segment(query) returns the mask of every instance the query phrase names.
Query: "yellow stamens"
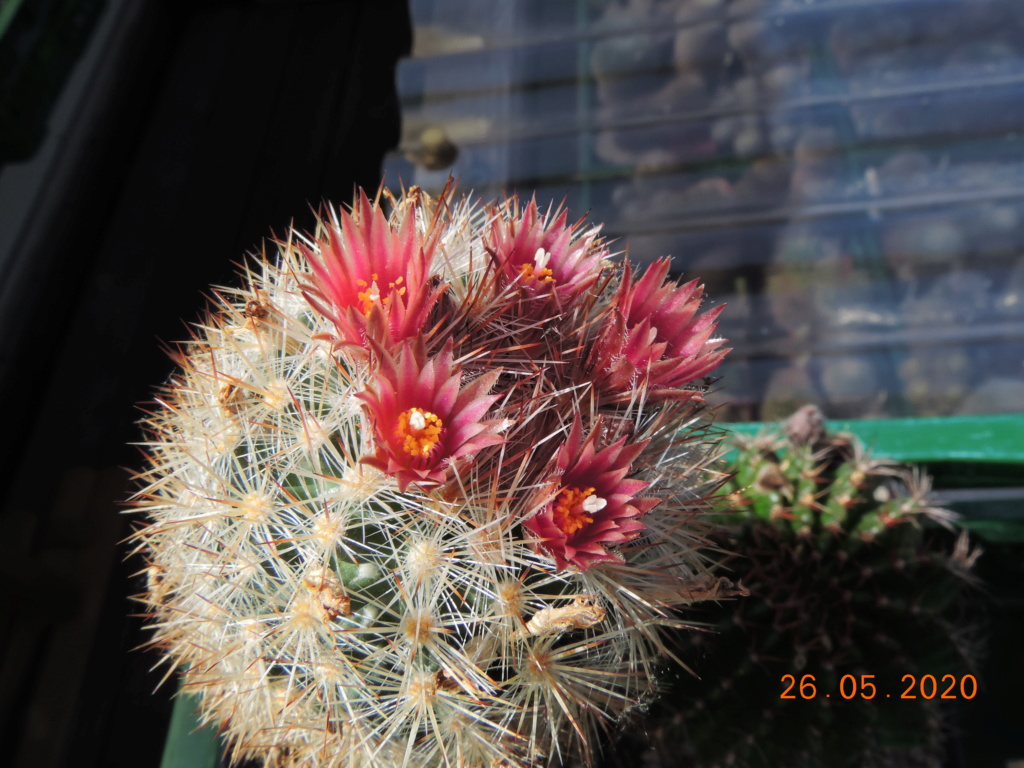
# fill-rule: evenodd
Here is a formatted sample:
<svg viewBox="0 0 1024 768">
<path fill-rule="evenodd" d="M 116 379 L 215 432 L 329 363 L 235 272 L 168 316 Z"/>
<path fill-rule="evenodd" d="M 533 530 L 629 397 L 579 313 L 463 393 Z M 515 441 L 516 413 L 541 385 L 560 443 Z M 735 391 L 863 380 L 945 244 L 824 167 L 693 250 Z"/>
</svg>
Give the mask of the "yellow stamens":
<svg viewBox="0 0 1024 768">
<path fill-rule="evenodd" d="M 566 487 L 561 490 L 554 503 L 552 517 L 554 523 L 567 535 L 571 535 L 594 521 L 589 513 L 596 513 L 607 505 L 607 500 L 594 495 L 595 488 L 591 487 L 583 489 L 576 487 Z"/>
<path fill-rule="evenodd" d="M 368 283 L 364 280 L 357 280 L 357 286 L 367 289 L 357 294 L 357 299 L 360 304 L 360 308 L 364 315 L 368 315 L 375 303 L 379 303 L 381 300 L 380 292 L 376 281 L 379 279 L 377 273 L 371 274 L 371 282 Z"/>
<path fill-rule="evenodd" d="M 375 303 L 387 308 L 393 295 L 404 296 L 408 289 L 402 285 L 404 278 L 399 276 L 395 281 L 388 283 L 388 290 L 387 295 L 382 296 L 377 282 L 380 276 L 376 273 L 372 273 L 370 283 L 364 280 L 356 280 L 356 286 L 366 289 L 357 293 L 357 298 L 360 309 L 364 315 L 368 315 Z"/>
<path fill-rule="evenodd" d="M 403 440 L 402 448 L 412 456 L 428 456 L 438 444 L 443 423 L 441 419 L 434 414 L 418 408 L 413 408 L 401 413 L 398 418 L 398 424 L 395 431 L 397 436 Z"/>
<path fill-rule="evenodd" d="M 542 248 L 538 248 L 535 254 L 533 263 L 525 263 L 520 266 L 520 273 L 523 280 L 535 279 L 539 282 L 554 282 L 553 271 L 547 265 L 551 258 L 551 254 Z"/>
</svg>

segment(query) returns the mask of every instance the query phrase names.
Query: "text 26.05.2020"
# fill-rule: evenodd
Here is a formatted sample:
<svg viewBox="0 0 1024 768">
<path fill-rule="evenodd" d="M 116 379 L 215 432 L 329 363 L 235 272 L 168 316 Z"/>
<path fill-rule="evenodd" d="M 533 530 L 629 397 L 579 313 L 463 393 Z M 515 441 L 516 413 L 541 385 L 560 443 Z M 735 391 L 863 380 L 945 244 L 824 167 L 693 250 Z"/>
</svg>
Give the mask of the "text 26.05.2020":
<svg viewBox="0 0 1024 768">
<path fill-rule="evenodd" d="M 919 698 L 952 700 L 973 699 L 978 693 L 977 679 L 969 673 L 960 677 L 947 673 L 939 678 L 930 674 L 920 675 L 904 674 L 897 690 L 890 692 L 880 691 L 873 674 L 862 674 L 858 676 L 847 674 L 840 677 L 838 691 L 819 691 L 814 674 L 805 674 L 798 678 L 790 673 L 781 677 L 783 689 L 779 697 L 783 699 L 812 699 L 822 696 L 826 698 L 838 697 L 849 700 L 854 698 L 871 699 L 875 697 L 909 699 Z"/>
</svg>

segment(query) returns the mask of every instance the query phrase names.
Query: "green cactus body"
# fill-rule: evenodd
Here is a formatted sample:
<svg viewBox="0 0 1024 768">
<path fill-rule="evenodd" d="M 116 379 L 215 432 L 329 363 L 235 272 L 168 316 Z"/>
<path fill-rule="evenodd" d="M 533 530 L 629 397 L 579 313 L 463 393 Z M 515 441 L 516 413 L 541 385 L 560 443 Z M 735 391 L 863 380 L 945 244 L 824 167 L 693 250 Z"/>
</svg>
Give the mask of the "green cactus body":
<svg viewBox="0 0 1024 768">
<path fill-rule="evenodd" d="M 921 473 L 870 458 L 851 435 L 826 435 L 819 412 L 806 408 L 786 423 L 787 437 L 777 433 L 737 441 L 728 486 L 731 513 L 720 515 L 717 535 L 726 573 L 748 589 L 749 596 L 700 613 L 710 631 L 683 638 L 685 657 L 699 676 L 675 674 L 664 699 L 643 723 L 658 756 L 688 754 L 698 766 L 855 766 L 942 765 L 944 740 L 958 702 L 940 698 L 950 686 L 963 705 L 958 682 L 973 671 L 977 653 L 977 621 L 967 618 L 965 591 L 976 554 L 969 551 L 965 535 L 954 541 L 949 531 L 926 524 L 948 520 L 949 515 L 927 504 L 928 480 Z M 629 748 L 637 751 L 636 739 L 629 737 L 607 764 L 630 765 Z M 927 674 L 939 683 L 938 693 L 927 699 L 918 687 Z M 662 766 L 675 765 L 674 758 L 660 757 Z"/>
<path fill-rule="evenodd" d="M 567 224 L 564 211 L 545 214 L 514 201 L 483 209 L 447 195 L 438 202 L 414 191 L 384 207 L 361 197 L 351 212 L 331 212 L 315 237 L 292 233 L 277 257 L 252 266 L 240 290 L 218 290 L 212 311 L 177 357 L 180 367 L 147 419 L 149 462 L 135 506 L 148 516 L 134 542 L 148 560 L 148 605 L 156 643 L 202 702 L 203 719 L 221 726 L 235 758 L 261 758 L 269 767 L 538 766 L 574 753 L 591 758 L 595 731 L 652 696 L 654 669 L 667 650 L 663 632 L 683 624 L 677 610 L 734 591 L 707 570 L 701 518 L 719 479 L 710 469 L 718 440 L 700 416 L 702 379 L 724 355 L 711 312 L 699 313 L 700 287 L 667 281 L 667 260 L 634 281 L 628 267 L 614 266 L 597 232 Z"/>
</svg>

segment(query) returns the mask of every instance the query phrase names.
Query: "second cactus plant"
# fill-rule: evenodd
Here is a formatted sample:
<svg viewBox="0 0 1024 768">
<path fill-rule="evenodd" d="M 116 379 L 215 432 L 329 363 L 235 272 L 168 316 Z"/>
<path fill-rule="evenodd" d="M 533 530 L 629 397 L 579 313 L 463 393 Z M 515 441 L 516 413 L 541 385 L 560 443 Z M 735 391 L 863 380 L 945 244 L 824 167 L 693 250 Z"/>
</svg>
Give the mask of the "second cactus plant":
<svg viewBox="0 0 1024 768">
<path fill-rule="evenodd" d="M 701 612 L 708 631 L 680 636 L 681 652 L 694 672 L 666 672 L 664 696 L 605 760 L 604 766 L 675 766 L 685 759 L 696 766 L 843 768 L 943 765 L 945 745 L 957 711 L 978 693 L 977 666 L 981 643 L 979 617 L 971 608 L 972 568 L 979 552 L 952 531 L 951 515 L 929 503 L 930 480 L 922 471 L 872 458 L 854 435 L 828 433 L 820 410 L 805 406 L 776 430 L 734 441 L 726 509 L 714 538 L 721 546 L 720 562 L 726 573 L 749 590 L 749 596 Z"/>
</svg>

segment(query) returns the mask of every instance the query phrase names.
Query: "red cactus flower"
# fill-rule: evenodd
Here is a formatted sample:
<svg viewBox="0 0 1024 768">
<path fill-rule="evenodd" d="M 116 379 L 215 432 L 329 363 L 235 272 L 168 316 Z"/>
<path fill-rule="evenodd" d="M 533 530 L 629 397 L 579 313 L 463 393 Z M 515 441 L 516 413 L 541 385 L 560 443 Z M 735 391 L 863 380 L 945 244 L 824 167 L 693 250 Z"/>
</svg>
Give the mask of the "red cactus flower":
<svg viewBox="0 0 1024 768">
<path fill-rule="evenodd" d="M 567 210 L 541 215 L 534 199 L 520 213 L 517 201 L 513 200 L 507 217 L 496 215 L 486 236 L 485 243 L 497 267 L 503 286 L 517 285 L 529 297 L 553 296 L 559 306 L 565 306 L 596 282 L 608 253 L 598 238 L 599 231 L 596 227 L 578 235 L 582 221 L 567 226 Z"/>
<path fill-rule="evenodd" d="M 695 280 L 682 285 L 667 280 L 670 259 L 664 258 L 653 263 L 638 281 L 633 282 L 630 266 L 626 263 L 622 282 L 618 291 L 616 309 L 601 331 L 594 350 L 596 381 L 606 391 L 629 393 L 640 383 L 647 384 L 649 396 L 665 398 L 693 397 L 694 391 L 684 389 L 687 384 L 710 373 L 722 360 L 730 349 L 722 347 L 723 339 L 712 338 L 723 305 L 698 315 L 704 288 Z"/>
<path fill-rule="evenodd" d="M 582 426 L 577 416 L 566 442 L 560 448 L 556 461 L 556 470 L 546 491 L 549 499 L 537 514 L 525 521 L 524 526 L 537 537 L 537 546 L 553 557 L 559 570 L 572 566 L 582 571 L 602 562 L 622 562 L 622 557 L 607 548 L 636 538 L 646 527 L 638 520 L 660 501 L 655 498 L 636 498 L 650 483 L 627 478 L 633 461 L 647 445 L 647 441 L 626 446 L 626 437 L 600 450 L 595 446 L 600 429 L 595 426 L 586 440 L 582 439 Z"/>
<path fill-rule="evenodd" d="M 450 340 L 438 356 L 427 359 L 422 340 L 403 342 L 396 355 L 392 356 L 374 346 L 380 360 L 375 382 L 358 395 L 373 425 L 376 453 L 362 461 L 396 477 L 400 490 L 404 491 L 413 482 L 425 487 L 444 484 L 449 467 L 456 461 L 485 447 L 503 442 L 496 421 L 483 421 L 482 417 L 499 396 L 488 394 L 499 374 L 496 370 L 481 376 L 465 386 L 461 386 L 461 369 L 453 363 L 452 344 Z"/>
<path fill-rule="evenodd" d="M 430 311 L 443 289 L 429 284 L 428 278 L 435 245 L 430 237 L 425 243 L 416 227 L 415 206 L 410 206 L 401 221 L 393 227 L 377 203 L 372 203 L 361 190 L 351 212 L 341 211 L 340 218 L 326 224 L 326 237 L 316 240 L 314 250 L 300 242 L 296 245 L 310 263 L 314 273 L 313 285 L 304 286 L 311 305 L 334 322 L 341 342 L 366 346 L 368 336 L 388 346 L 422 332 Z"/>
</svg>

